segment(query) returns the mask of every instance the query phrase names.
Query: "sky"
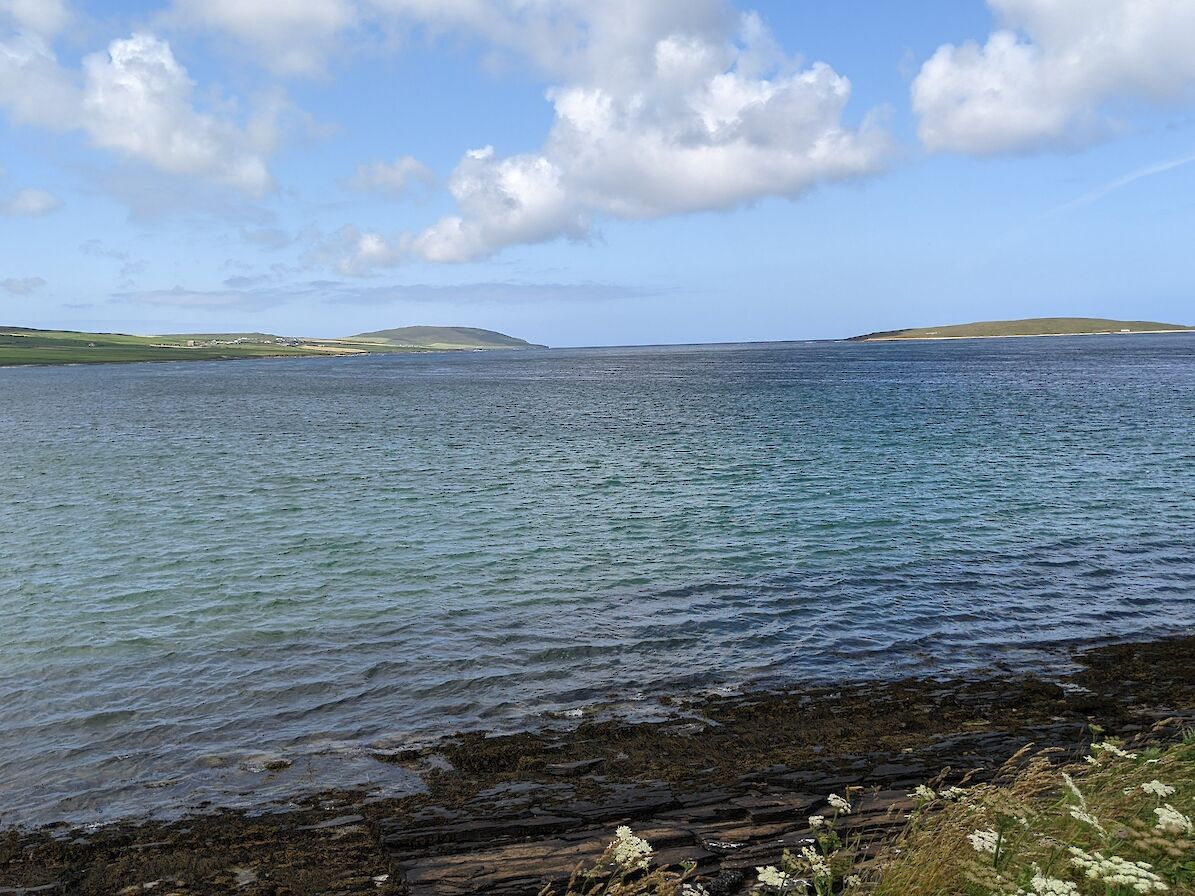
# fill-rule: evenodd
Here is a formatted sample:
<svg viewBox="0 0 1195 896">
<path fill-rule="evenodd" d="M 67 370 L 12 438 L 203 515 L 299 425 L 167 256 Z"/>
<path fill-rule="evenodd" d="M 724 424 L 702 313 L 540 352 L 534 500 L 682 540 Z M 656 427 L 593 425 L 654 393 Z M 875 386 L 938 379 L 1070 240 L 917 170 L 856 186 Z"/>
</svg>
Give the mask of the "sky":
<svg viewBox="0 0 1195 896">
<path fill-rule="evenodd" d="M 480 326 L 557 346 L 837 338 L 882 329 L 1031 316 L 1102 316 L 1195 324 L 1195 52 L 1195 0 L 837 0 L 231 0 L 0 0 L 0 324 L 141 333 L 251 331 L 330 337 L 411 324 Z"/>
</svg>

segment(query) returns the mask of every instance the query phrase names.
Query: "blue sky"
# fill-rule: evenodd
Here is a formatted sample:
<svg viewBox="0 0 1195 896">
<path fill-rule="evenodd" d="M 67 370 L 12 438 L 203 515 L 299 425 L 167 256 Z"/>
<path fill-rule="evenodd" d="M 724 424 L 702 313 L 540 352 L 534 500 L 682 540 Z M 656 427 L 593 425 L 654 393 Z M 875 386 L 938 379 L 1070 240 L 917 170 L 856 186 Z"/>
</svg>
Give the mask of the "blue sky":
<svg viewBox="0 0 1195 896">
<path fill-rule="evenodd" d="M 0 0 L 0 323 L 140 332 L 251 330 L 327 337 L 415 323 L 486 326 L 556 346 L 841 337 L 869 330 L 1003 317 L 1089 315 L 1195 323 L 1190 239 L 1195 205 L 1195 0 L 928 0 L 922 3 L 689 0 L 204 0 L 90 3 L 61 0 Z"/>
</svg>

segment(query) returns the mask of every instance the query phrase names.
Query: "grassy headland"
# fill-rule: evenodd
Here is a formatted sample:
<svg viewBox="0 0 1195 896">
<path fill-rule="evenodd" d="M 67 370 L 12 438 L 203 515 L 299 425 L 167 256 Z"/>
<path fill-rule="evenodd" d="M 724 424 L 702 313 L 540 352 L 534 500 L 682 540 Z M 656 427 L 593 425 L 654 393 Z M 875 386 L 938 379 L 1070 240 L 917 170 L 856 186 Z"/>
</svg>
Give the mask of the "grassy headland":
<svg viewBox="0 0 1195 896">
<path fill-rule="evenodd" d="M 927 339 L 1023 337 L 1036 336 L 1090 335 L 1136 333 L 1195 332 L 1195 328 L 1182 325 L 1147 321 L 1126 321 L 1110 319 L 1076 318 L 1036 318 L 1017 320 L 975 322 L 964 324 L 874 332 L 854 337 L 847 341 L 885 341 Z"/>
<path fill-rule="evenodd" d="M 271 357 L 293 357 L 431 351 L 449 351 L 532 348 L 530 343 L 500 333 L 472 328 L 411 327 L 337 339 L 285 337 L 262 333 L 217 333 L 146 336 L 122 334 L 46 330 L 18 327 L 0 327 L 0 365 L 111 363 L 116 362 L 237 359 Z"/>
</svg>

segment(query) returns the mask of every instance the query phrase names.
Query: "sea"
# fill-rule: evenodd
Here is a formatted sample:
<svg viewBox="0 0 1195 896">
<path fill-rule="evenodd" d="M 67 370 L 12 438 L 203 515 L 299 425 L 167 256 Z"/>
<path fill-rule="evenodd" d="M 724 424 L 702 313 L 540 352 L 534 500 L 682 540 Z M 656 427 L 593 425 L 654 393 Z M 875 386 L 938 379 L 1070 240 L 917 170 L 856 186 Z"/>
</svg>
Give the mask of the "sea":
<svg viewBox="0 0 1195 896">
<path fill-rule="evenodd" d="M 419 774 L 383 758 L 458 731 L 520 731 L 607 715 L 651 719 L 670 711 L 658 698 L 892 678 L 1068 670 L 1075 645 L 1154 638 L 1195 627 L 1195 335 L 1176 334 L 883 343 L 797 343 L 547 350 L 0 369 L 0 827 L 164 817 L 222 807 L 279 806 L 325 787 L 365 787 L 380 795 L 415 792 Z"/>
</svg>

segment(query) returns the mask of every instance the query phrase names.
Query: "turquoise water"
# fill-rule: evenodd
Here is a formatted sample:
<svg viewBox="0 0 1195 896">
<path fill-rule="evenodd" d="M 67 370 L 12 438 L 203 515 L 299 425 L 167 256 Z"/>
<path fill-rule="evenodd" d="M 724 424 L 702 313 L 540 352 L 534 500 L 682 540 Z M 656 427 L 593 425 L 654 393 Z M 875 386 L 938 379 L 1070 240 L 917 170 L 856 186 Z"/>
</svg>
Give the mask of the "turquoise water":
<svg viewBox="0 0 1195 896">
<path fill-rule="evenodd" d="M 580 350 L 0 370 L 3 475 L 0 479 L 0 824 L 85 821 L 284 798 L 319 786 L 367 784 L 388 793 L 416 786 L 408 774 L 369 756 L 463 728 L 503 729 L 558 723 L 594 710 L 651 714 L 657 694 L 1001 666 L 1059 668 L 1064 643 L 1189 630 L 1195 621 L 1195 337 L 1176 335 L 877 345 L 831 344 Z M 295 762 L 283 772 L 262 771 L 277 756 Z"/>
</svg>

